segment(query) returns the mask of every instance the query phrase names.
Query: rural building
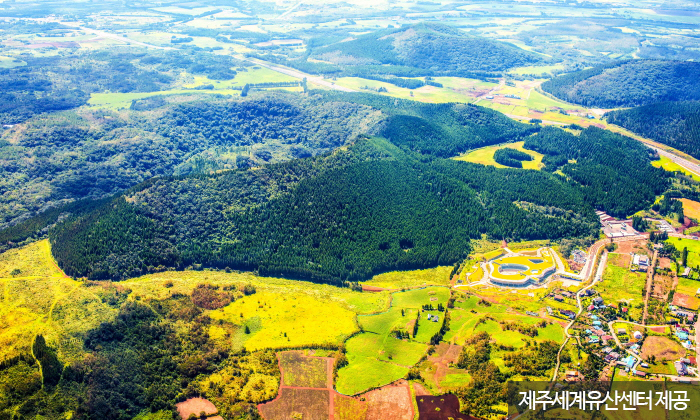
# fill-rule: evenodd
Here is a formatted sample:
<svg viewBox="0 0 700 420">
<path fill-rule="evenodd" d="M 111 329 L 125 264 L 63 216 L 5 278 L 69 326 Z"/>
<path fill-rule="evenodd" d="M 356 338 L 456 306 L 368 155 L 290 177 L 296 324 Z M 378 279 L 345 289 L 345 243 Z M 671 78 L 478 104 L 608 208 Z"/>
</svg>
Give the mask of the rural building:
<svg viewBox="0 0 700 420">
<path fill-rule="evenodd" d="M 688 374 L 686 366 L 681 360 L 674 362 L 674 367 L 676 370 L 678 376 L 684 376 Z"/>
<path fill-rule="evenodd" d="M 563 296 L 559 295 L 556 295 L 552 298 L 555 300 L 559 302 L 563 302 L 564 299 Z"/>
<path fill-rule="evenodd" d="M 604 343 L 610 342 L 608 341 L 613 340 L 613 337 L 611 335 L 603 335 L 602 334 L 601 339 Z"/>
<path fill-rule="evenodd" d="M 439 316 L 435 315 L 434 317 L 433 315 L 432 321 L 434 322 L 438 322 L 439 320 Z"/>
<path fill-rule="evenodd" d="M 539 314 L 531 311 L 526 311 L 526 314 L 530 316 L 537 317 L 539 317 Z"/>
<path fill-rule="evenodd" d="M 635 370 L 635 375 L 641 377 L 646 377 L 646 373 L 642 371 L 637 370 L 636 372 Z"/>
<path fill-rule="evenodd" d="M 591 304 L 592 305 L 590 305 L 587 307 L 588 311 L 591 311 L 595 310 L 595 306 Z"/>
<path fill-rule="evenodd" d="M 635 331 L 633 334 L 633 337 L 637 340 L 641 340 L 643 338 L 643 334 L 639 331 Z"/>
<path fill-rule="evenodd" d="M 602 323 L 599 321 L 593 321 L 592 325 L 598 327 L 602 326 Z"/>
<path fill-rule="evenodd" d="M 619 335 L 625 335 L 627 334 L 627 330 L 624 328 L 618 328 L 617 333 Z"/>
<path fill-rule="evenodd" d="M 602 297 L 598 296 L 594 298 L 593 299 L 592 301 L 594 305 L 598 306 L 602 304 L 603 304 L 604 301 Z"/>
<path fill-rule="evenodd" d="M 628 309 L 627 307 L 623 307 L 622 309 L 622 313 L 628 313 Z"/>
</svg>

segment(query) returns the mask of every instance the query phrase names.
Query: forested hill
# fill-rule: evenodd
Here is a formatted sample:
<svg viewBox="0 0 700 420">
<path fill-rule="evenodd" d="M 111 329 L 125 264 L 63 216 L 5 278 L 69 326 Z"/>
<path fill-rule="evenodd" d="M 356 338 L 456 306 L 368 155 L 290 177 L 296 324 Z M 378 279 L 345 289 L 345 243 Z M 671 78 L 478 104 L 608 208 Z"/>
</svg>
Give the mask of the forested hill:
<svg viewBox="0 0 700 420">
<path fill-rule="evenodd" d="M 635 60 L 613 63 L 557 77 L 542 84 L 543 90 L 566 101 L 591 107 L 608 108 L 641 106 L 664 101 L 700 100 L 700 63 L 692 62 L 648 60 Z"/>
<path fill-rule="evenodd" d="M 345 75 L 368 76 L 382 74 L 389 74 L 397 76 L 473 76 L 477 73 L 494 74 L 516 67 L 532 65 L 543 62 L 543 57 L 510 44 L 469 35 L 458 29 L 446 25 L 431 23 L 423 23 L 397 29 L 380 30 L 351 39 L 317 47 L 311 46 L 310 58 L 323 61 L 322 65 L 307 61 L 305 57 L 285 63 L 315 73 L 341 72 Z"/>
<path fill-rule="evenodd" d="M 648 206 L 668 185 L 666 173 L 651 166 L 649 152 L 637 142 L 602 130 L 590 129 L 578 137 L 552 127 L 528 139 L 525 145 L 546 154 L 547 171 L 501 169 L 447 159 L 403 149 L 382 138 L 359 138 L 352 146 L 325 155 L 268 166 L 260 170 L 237 170 L 215 175 L 160 179 L 143 185 L 84 216 L 72 218 L 57 225 L 50 233 L 54 255 L 63 269 L 70 275 L 96 278 L 119 279 L 169 267 L 210 267 L 256 270 L 265 275 L 276 275 L 337 284 L 361 280 L 386 270 L 422 268 L 458 262 L 470 252 L 470 239 L 486 234 L 495 239 L 511 240 L 595 236 L 599 225 L 593 208 L 624 216 Z M 559 169 L 567 176 L 553 174 Z"/>
<path fill-rule="evenodd" d="M 317 155 L 347 144 L 360 133 L 380 134 L 409 149 L 444 157 L 451 157 L 472 148 L 521 139 L 533 131 L 535 127 L 517 123 L 495 111 L 473 105 L 429 104 L 365 94 L 344 94 L 318 91 L 309 95 L 255 92 L 245 99 L 194 98 L 186 102 L 176 99 L 153 98 L 136 102 L 130 111 L 83 110 L 38 117 L 25 124 L 25 129 L 5 134 L 4 141 L 0 139 L 0 228 L 13 224 L 44 209 L 77 199 L 102 197 L 115 194 L 153 177 L 202 173 L 255 166 Z"/>
<path fill-rule="evenodd" d="M 692 101 L 684 102 L 664 102 L 626 110 L 615 111 L 608 113 L 606 117 L 609 122 L 623 127 L 641 135 L 685 152 L 696 158 L 700 158 L 700 102 Z"/>
</svg>

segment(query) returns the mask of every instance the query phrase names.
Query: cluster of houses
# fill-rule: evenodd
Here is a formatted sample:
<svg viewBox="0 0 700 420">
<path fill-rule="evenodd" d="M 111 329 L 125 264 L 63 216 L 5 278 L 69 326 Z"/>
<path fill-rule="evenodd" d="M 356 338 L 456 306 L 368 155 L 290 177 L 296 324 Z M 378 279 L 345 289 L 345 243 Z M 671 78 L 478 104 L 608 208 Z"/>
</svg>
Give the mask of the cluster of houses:
<svg viewBox="0 0 700 420">
<path fill-rule="evenodd" d="M 598 343 L 602 341 L 604 345 L 609 341 L 614 339 L 611 335 L 607 334 L 602 328 L 603 326 L 602 324 L 594 314 L 591 318 L 595 320 L 592 323 L 593 329 L 585 329 L 585 334 L 588 338 L 588 342 L 592 344 Z"/>
<path fill-rule="evenodd" d="M 571 253 L 571 259 L 577 264 L 584 265 L 587 259 L 587 254 L 583 251 L 579 249 L 576 250 Z"/>
<path fill-rule="evenodd" d="M 669 305 L 670 314 L 674 319 L 669 322 L 673 324 L 677 323 L 677 320 L 686 320 L 690 323 L 694 322 L 696 314 L 690 311 L 679 307 L 674 305 Z"/>
<path fill-rule="evenodd" d="M 572 292 L 565 290 L 556 290 L 549 294 L 552 299 L 559 302 L 563 302 L 566 298 L 570 299 L 574 299 L 576 295 Z"/>
<path fill-rule="evenodd" d="M 508 94 L 504 95 L 504 97 L 514 99 L 521 99 L 521 97 L 517 95 L 511 94 Z"/>
<path fill-rule="evenodd" d="M 427 314 L 427 319 L 433 322 L 439 322 L 439 315 Z"/>
<path fill-rule="evenodd" d="M 637 271 L 644 272 L 648 271 L 649 265 L 650 263 L 648 255 L 638 254 L 632 254 L 632 264 L 631 271 Z"/>
<path fill-rule="evenodd" d="M 676 371 L 678 376 L 685 376 L 689 375 L 688 366 L 696 365 L 696 361 L 694 357 L 689 358 L 682 358 L 674 363 L 674 367 Z"/>
<path fill-rule="evenodd" d="M 600 309 L 604 309 L 606 306 L 602 297 L 598 296 L 597 296 L 592 299 L 592 300 L 587 309 L 590 312 Z"/>
</svg>

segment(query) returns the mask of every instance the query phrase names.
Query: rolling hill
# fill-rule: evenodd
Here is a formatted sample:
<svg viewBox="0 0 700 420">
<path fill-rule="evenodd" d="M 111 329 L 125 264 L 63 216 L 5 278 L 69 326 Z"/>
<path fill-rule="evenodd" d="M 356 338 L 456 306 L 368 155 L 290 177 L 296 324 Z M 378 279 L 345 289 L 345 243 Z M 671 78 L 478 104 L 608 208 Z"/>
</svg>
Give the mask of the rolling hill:
<svg viewBox="0 0 700 420">
<path fill-rule="evenodd" d="M 381 30 L 311 49 L 309 57 L 316 61 L 307 61 L 307 57 L 287 60 L 285 64 L 315 73 L 331 73 L 348 76 L 386 75 L 403 76 L 495 76 L 510 68 L 533 65 L 545 62 L 542 56 L 521 49 L 510 44 L 470 35 L 458 29 L 446 25 L 431 23 L 422 23 L 396 29 Z M 269 55 L 266 59 L 275 59 Z"/>
<path fill-rule="evenodd" d="M 687 153 L 696 158 L 700 158 L 700 102 L 692 101 L 682 102 L 663 102 L 626 110 L 612 111 L 605 116 L 610 123 L 616 124 L 639 134 Z"/>
<path fill-rule="evenodd" d="M 612 63 L 560 76 L 545 82 L 541 86 L 544 91 L 566 101 L 591 107 L 609 108 L 642 106 L 665 101 L 700 100 L 700 63 L 675 61 L 645 60 L 635 60 Z"/>
</svg>

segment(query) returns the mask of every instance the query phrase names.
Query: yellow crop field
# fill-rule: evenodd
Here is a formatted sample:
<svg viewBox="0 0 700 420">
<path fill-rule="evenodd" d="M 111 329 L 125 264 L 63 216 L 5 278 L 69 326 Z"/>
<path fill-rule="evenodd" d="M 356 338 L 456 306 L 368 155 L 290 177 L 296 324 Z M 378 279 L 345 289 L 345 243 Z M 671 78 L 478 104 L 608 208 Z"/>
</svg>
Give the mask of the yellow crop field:
<svg viewBox="0 0 700 420">
<path fill-rule="evenodd" d="M 679 200 L 683 203 L 684 214 L 689 217 L 696 220 L 700 220 L 700 204 L 699 202 L 683 198 Z"/>
<path fill-rule="evenodd" d="M 322 301 L 301 293 L 279 293 L 263 291 L 243 298 L 223 308 L 209 313 L 213 319 L 220 319 L 236 324 L 249 326 L 250 333 L 245 342 L 245 348 L 250 351 L 267 348 L 296 347 L 319 343 L 340 343 L 358 329 L 355 319 L 355 314 L 336 303 Z M 328 320 L 332 320 L 332 327 L 329 328 Z"/>
<path fill-rule="evenodd" d="M 449 285 L 452 267 L 446 266 L 428 269 L 408 271 L 397 271 L 389 272 L 377 275 L 371 279 L 361 283 L 365 285 L 391 289 L 398 289 L 429 285 Z"/>
<path fill-rule="evenodd" d="M 468 162 L 477 163 L 489 166 L 495 166 L 499 168 L 505 168 L 507 167 L 498 163 L 494 160 L 494 154 L 498 149 L 507 148 L 512 148 L 526 153 L 535 158 L 531 161 L 523 161 L 523 169 L 539 170 L 542 166 L 542 159 L 544 155 L 530 150 L 524 149 L 524 142 L 517 142 L 508 144 L 485 147 L 480 149 L 475 150 L 464 155 L 456 157 L 454 159 Z"/>
</svg>

